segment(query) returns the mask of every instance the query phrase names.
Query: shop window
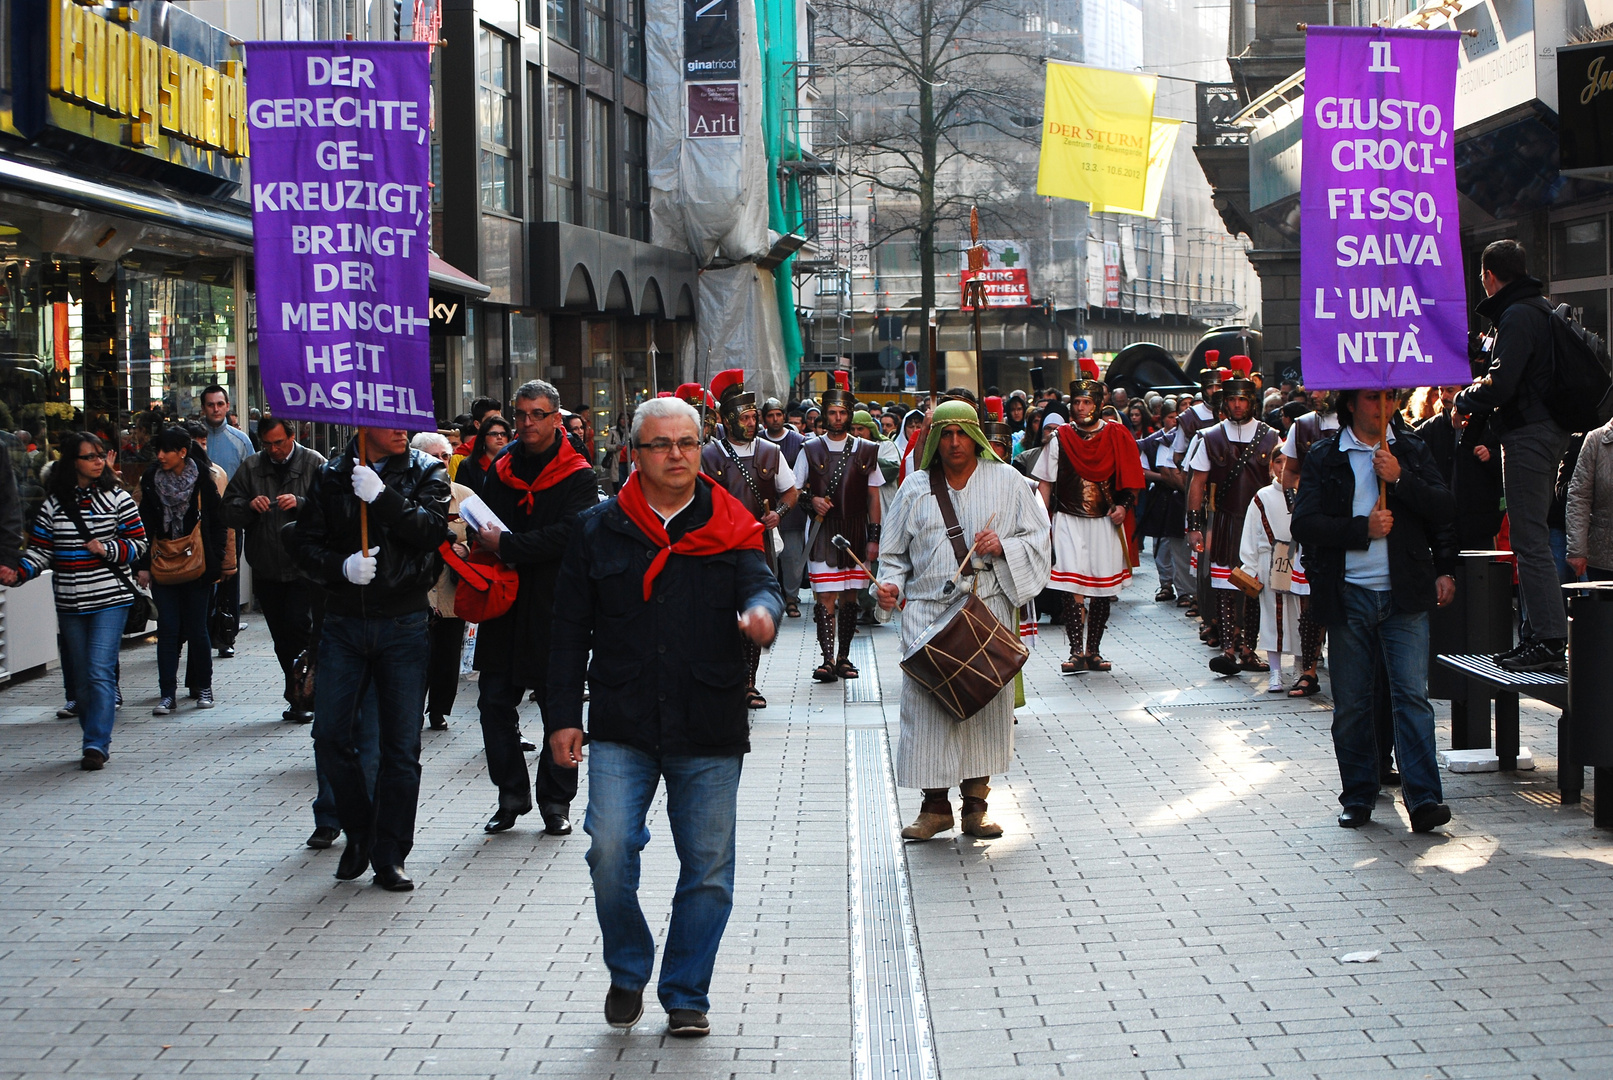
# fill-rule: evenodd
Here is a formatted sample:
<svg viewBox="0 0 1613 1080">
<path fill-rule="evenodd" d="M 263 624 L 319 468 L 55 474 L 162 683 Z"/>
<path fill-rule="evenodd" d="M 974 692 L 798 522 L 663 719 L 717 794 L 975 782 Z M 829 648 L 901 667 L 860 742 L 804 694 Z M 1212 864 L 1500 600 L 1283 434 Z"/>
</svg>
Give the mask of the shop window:
<svg viewBox="0 0 1613 1080">
<path fill-rule="evenodd" d="M 479 171 L 482 208 L 509 214 L 516 214 L 516 170 L 513 89 L 513 46 L 507 37 L 482 26 L 478 40 L 478 96 L 480 139 Z"/>
<path fill-rule="evenodd" d="M 511 389 L 538 377 L 538 339 L 537 316 L 513 312 L 510 316 L 510 367 L 509 378 Z"/>
<path fill-rule="evenodd" d="M 546 128 L 547 213 L 550 220 L 572 223 L 576 221 L 576 178 L 574 124 L 576 93 L 571 86 L 552 77 L 548 83 L 548 100 Z"/>
<path fill-rule="evenodd" d="M 548 33 L 551 38 L 568 45 L 575 45 L 574 19 L 574 0 L 546 0 L 548 11 Z M 545 0 L 531 0 L 535 4 Z"/>
<path fill-rule="evenodd" d="M 602 99 L 589 95 L 587 99 L 586 192 L 587 215 L 585 223 L 591 228 L 606 232 L 611 231 L 610 199 L 611 141 L 610 105 Z"/>
<path fill-rule="evenodd" d="M 1556 223 L 1551 228 L 1551 278 L 1557 280 L 1601 276 L 1607 273 L 1607 235 L 1605 218 L 1599 217 Z"/>
<path fill-rule="evenodd" d="M 650 238 L 649 188 L 647 150 L 647 118 L 626 112 L 626 162 L 628 187 L 627 202 L 628 235 L 633 239 L 648 242 Z"/>
<path fill-rule="evenodd" d="M 582 11 L 584 27 L 584 51 L 589 58 L 607 66 L 611 64 L 610 15 L 606 0 L 583 0 Z"/>
<path fill-rule="evenodd" d="M 1601 289 L 1569 293 L 1552 293 L 1552 302 L 1568 305 L 1577 321 L 1587 329 L 1606 340 L 1609 332 L 1608 325 L 1608 291 Z"/>
<path fill-rule="evenodd" d="M 645 81 L 644 24 L 644 0 L 625 0 L 625 9 L 623 33 L 623 64 L 625 75 L 640 81 Z"/>
</svg>

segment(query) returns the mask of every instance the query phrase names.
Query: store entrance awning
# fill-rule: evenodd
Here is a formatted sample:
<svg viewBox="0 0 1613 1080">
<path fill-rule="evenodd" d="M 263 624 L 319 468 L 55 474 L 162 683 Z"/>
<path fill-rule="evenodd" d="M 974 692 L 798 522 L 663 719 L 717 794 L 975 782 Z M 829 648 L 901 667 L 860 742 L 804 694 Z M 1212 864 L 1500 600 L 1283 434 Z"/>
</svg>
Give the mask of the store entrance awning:
<svg viewBox="0 0 1613 1080">
<path fill-rule="evenodd" d="M 432 252 L 429 257 L 429 280 L 432 288 L 479 297 L 487 297 L 491 291 L 490 287 L 456 268 Z"/>
</svg>

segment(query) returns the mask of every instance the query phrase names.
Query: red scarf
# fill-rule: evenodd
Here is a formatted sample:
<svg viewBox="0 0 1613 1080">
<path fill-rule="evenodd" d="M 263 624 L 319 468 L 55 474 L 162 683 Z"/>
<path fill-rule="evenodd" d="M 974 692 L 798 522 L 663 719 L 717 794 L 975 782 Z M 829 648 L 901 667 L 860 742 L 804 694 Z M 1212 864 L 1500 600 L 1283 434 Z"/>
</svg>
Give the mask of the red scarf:
<svg viewBox="0 0 1613 1080">
<path fill-rule="evenodd" d="M 494 469 L 501 482 L 506 486 L 524 493 L 518 503 L 530 515 L 534 508 L 534 493 L 548 489 L 575 473 L 592 469 L 586 459 L 575 449 L 564 435 L 556 435 L 560 443 L 559 451 L 531 483 L 518 479 L 513 472 L 512 455 L 506 451 L 494 462 Z"/>
<path fill-rule="evenodd" d="M 687 533 L 674 544 L 670 541 L 661 518 L 650 506 L 642 490 L 639 471 L 634 470 L 617 495 L 618 503 L 630 521 L 657 546 L 658 550 L 643 578 L 643 598 L 647 602 L 652 594 L 653 584 L 672 553 L 694 556 L 706 556 L 737 550 L 763 550 L 763 527 L 739 501 L 703 473 L 697 475 L 711 490 L 714 511 L 706 524 Z"/>
<path fill-rule="evenodd" d="M 1094 437 L 1084 438 L 1078 433 L 1074 422 L 1058 427 L 1057 439 L 1062 455 L 1059 465 L 1061 469 L 1071 463 L 1082 478 L 1095 483 L 1112 479 L 1116 494 L 1125 489 L 1142 489 L 1146 483 L 1136 442 L 1121 425 L 1104 421 Z M 1123 533 L 1129 564 L 1134 567 L 1140 564 L 1140 553 L 1136 535 L 1136 522 L 1134 509 L 1127 509 L 1123 525 Z"/>
</svg>

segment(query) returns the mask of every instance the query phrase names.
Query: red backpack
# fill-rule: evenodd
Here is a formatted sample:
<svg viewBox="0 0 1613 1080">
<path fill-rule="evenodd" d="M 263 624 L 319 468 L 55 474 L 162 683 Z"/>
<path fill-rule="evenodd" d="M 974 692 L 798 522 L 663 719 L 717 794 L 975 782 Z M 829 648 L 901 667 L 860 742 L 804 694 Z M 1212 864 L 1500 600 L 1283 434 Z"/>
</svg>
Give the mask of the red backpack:
<svg viewBox="0 0 1613 1080">
<path fill-rule="evenodd" d="M 517 570 L 505 564 L 493 554 L 479 548 L 473 550 L 468 558 L 460 558 L 450 542 L 445 541 L 439 548 L 439 552 L 450 567 L 461 579 L 455 593 L 454 615 L 467 622 L 479 623 L 497 618 L 507 613 L 514 604 L 518 591 L 519 579 Z"/>
</svg>

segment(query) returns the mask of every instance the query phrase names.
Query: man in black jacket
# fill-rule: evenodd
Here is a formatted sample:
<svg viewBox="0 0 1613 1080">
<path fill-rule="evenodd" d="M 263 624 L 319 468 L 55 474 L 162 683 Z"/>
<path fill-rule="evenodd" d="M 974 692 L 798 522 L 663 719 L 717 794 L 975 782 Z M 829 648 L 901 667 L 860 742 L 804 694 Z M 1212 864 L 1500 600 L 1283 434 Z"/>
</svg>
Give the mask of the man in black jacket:
<svg viewBox="0 0 1613 1080">
<path fill-rule="evenodd" d="M 397 892 L 414 888 L 403 867 L 411 848 L 420 782 L 420 733 L 429 658 L 427 593 L 438 577 L 437 547 L 447 538 L 448 479 L 443 463 L 409 447 L 407 430 L 365 428 L 365 460 L 360 462 L 356 437 L 341 455 L 320 468 L 294 528 L 298 564 L 326 588 L 326 609 L 319 642 L 313 734 L 318 765 L 332 784 L 338 817 L 348 838 L 335 877 L 351 881 L 373 864 L 376 884 Z M 372 799 L 358 756 L 354 730 L 361 699 L 373 684 L 379 697 L 380 759 Z M 369 550 L 361 550 L 360 505 L 367 505 Z"/>
<path fill-rule="evenodd" d="M 474 665 L 480 676 L 478 707 L 490 777 L 498 791 L 498 807 L 483 829 L 491 834 L 508 830 L 537 803 L 547 834 L 564 836 L 572 831 L 568 815 L 579 784 L 575 768 L 556 768 L 548 745 L 541 749 L 533 793 L 518 725 L 518 708 L 525 690 L 547 687 L 551 614 L 554 606 L 554 582 L 579 514 L 598 502 L 597 479 L 588 462 L 562 434 L 559 393 L 550 383 L 534 380 L 520 385 L 511 404 L 517 438 L 487 468 L 480 495 L 505 528 L 487 525 L 479 533 L 481 544 L 519 572 L 516 601 L 506 614 L 479 624 Z"/>
<path fill-rule="evenodd" d="M 1394 431 L 1389 421 L 1399 401 L 1393 390 L 1351 390 L 1340 395 L 1340 432 L 1313 445 L 1305 460 L 1292 520 L 1292 536 L 1301 543 L 1315 618 L 1329 629 L 1334 713 L 1332 731 L 1342 782 L 1340 826 L 1353 829 L 1369 822 L 1381 783 L 1372 709 L 1376 659 L 1381 656 L 1388 679 L 1403 797 L 1415 832 L 1427 832 L 1449 821 L 1435 759 L 1434 714 L 1427 696 L 1429 610 L 1454 598 L 1454 554 L 1447 535 L 1456 504 L 1426 446 L 1411 433 Z M 1380 508 L 1380 480 L 1388 493 Z"/>
<path fill-rule="evenodd" d="M 1519 592 L 1526 613 L 1518 647 L 1496 658 L 1501 667 L 1520 672 L 1565 670 L 1566 612 L 1556 565 L 1550 548 L 1548 517 L 1568 434 L 1552 417 L 1546 404 L 1551 395 L 1554 370 L 1549 303 L 1542 298 L 1542 282 L 1527 275 L 1524 248 L 1514 240 L 1499 240 L 1486 247 L 1481 257 L 1482 281 L 1487 297 L 1475 310 L 1496 325 L 1488 373 L 1456 396 L 1455 407 L 1469 415 L 1491 411 L 1488 428 L 1501 442 L 1503 479 L 1512 548 L 1516 555 Z"/>
<path fill-rule="evenodd" d="M 762 526 L 737 500 L 700 474 L 700 417 L 688 404 L 671 398 L 646 400 L 635 412 L 630 435 L 636 467 L 616 497 L 584 513 L 567 549 L 555 589 L 546 731 L 556 764 L 575 769 L 582 759 L 584 678 L 589 686 L 590 785 L 585 829 L 593 838 L 588 857 L 611 986 L 604 1006 L 610 1025 L 630 1029 L 642 1016 L 642 993 L 654 964 L 654 938 L 637 900 L 640 853 L 650 837 L 644 823 L 660 779 L 666 782 L 668 818 L 681 865 L 657 992 L 673 1036 L 696 1037 L 708 1034 L 709 986 L 717 949 L 732 908 L 737 792 L 743 756 L 748 751 L 747 666 L 742 638 L 766 648 L 782 615 L 782 596 L 762 550 Z"/>
</svg>

